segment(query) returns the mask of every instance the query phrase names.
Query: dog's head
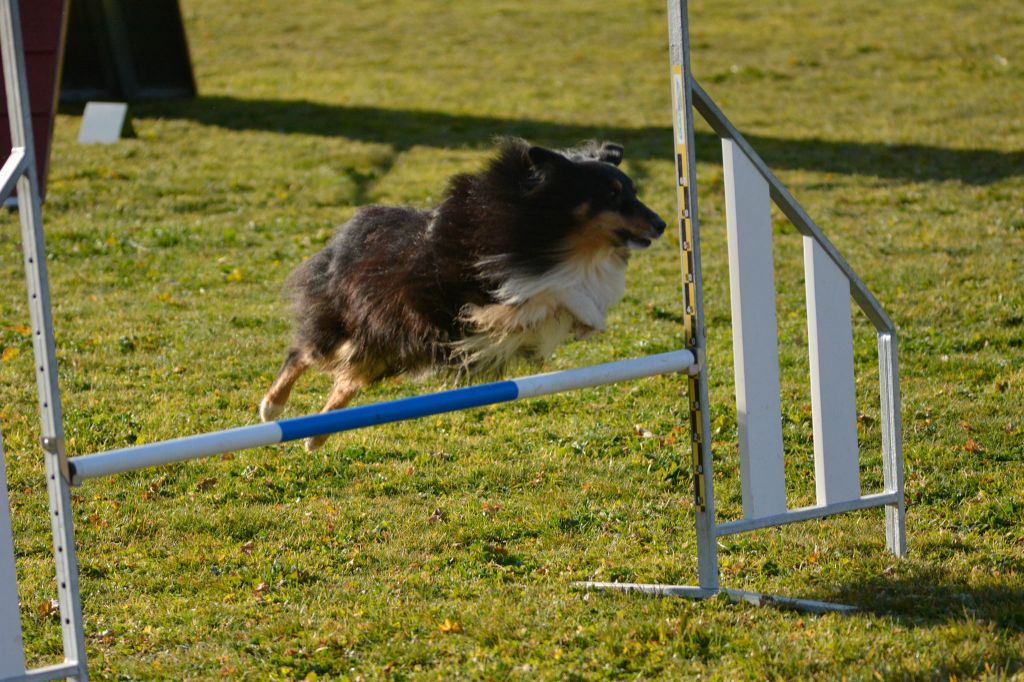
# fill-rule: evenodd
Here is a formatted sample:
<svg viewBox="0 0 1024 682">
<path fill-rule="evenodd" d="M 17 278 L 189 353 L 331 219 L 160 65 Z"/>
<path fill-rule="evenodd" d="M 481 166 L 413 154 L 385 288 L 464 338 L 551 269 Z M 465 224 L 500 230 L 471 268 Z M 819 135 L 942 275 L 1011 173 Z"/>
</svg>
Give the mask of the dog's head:
<svg viewBox="0 0 1024 682">
<path fill-rule="evenodd" d="M 589 143 L 577 148 L 560 152 L 534 146 L 529 148 L 526 154 L 538 180 L 537 193 L 554 208 L 568 210 L 574 227 L 569 240 L 571 248 L 591 249 L 603 247 L 645 249 L 665 232 L 666 222 L 639 200 L 634 182 L 618 168 L 623 158 L 623 146 L 607 143 Z"/>
</svg>

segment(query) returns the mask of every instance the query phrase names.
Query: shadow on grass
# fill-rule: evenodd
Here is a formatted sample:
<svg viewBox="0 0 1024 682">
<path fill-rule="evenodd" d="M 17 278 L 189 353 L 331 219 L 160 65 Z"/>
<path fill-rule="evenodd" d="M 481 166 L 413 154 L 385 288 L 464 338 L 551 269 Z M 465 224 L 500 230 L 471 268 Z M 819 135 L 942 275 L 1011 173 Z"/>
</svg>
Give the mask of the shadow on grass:
<svg viewBox="0 0 1024 682">
<path fill-rule="evenodd" d="M 210 96 L 189 100 L 137 104 L 132 112 L 135 116 L 185 119 L 232 130 L 262 130 L 282 133 L 345 137 L 359 141 L 388 144 L 400 152 L 418 145 L 455 148 L 489 148 L 496 136 L 521 136 L 541 144 L 562 147 L 590 138 L 615 140 L 626 145 L 628 157 L 645 160 L 667 158 L 672 134 L 668 126 L 628 127 L 606 127 L 509 118 L 451 114 L 443 112 L 332 105 L 303 100 L 246 99 L 224 96 Z M 1024 174 L 1024 150 L 952 149 L 920 145 L 890 145 L 874 142 L 856 142 L 815 139 L 804 140 L 752 135 L 746 138 L 773 168 L 860 175 L 911 181 L 941 181 L 954 180 L 981 185 Z M 712 132 L 697 133 L 697 154 L 702 161 L 719 162 L 719 141 Z"/>
<path fill-rule="evenodd" d="M 1017 587 L 968 585 L 937 568 L 919 568 L 899 577 L 880 576 L 862 582 L 845 584 L 828 597 L 828 601 L 857 605 L 860 611 L 890 618 L 898 625 L 909 629 L 923 627 L 959 627 L 957 623 L 974 622 L 982 628 L 1004 633 L 999 639 L 1009 643 L 1024 630 L 1024 589 Z M 945 652 L 943 662 L 939 667 L 925 672 L 901 670 L 891 676 L 901 679 L 920 680 L 970 678 L 992 672 L 1012 677 L 1024 669 L 1024 652 L 1007 643 L 991 657 L 986 659 L 954 650 Z"/>
<path fill-rule="evenodd" d="M 909 575 L 894 577 L 880 576 L 861 582 L 843 585 L 827 600 L 855 605 L 862 611 L 890 617 L 908 627 L 964 620 L 971 620 L 990 625 L 994 628 L 1016 632 L 1024 632 L 1024 589 L 997 585 L 986 586 L 968 585 L 935 568 L 917 568 Z M 1024 666 L 1024 651 L 1017 661 Z"/>
</svg>

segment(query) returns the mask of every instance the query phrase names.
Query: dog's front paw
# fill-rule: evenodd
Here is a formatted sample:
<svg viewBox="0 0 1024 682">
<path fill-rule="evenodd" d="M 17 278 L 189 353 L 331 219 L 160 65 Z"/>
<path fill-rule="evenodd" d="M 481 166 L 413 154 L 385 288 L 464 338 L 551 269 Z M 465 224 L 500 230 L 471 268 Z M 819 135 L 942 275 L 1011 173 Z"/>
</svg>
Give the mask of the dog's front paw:
<svg viewBox="0 0 1024 682">
<path fill-rule="evenodd" d="M 266 422 L 275 420 L 284 410 L 284 405 L 281 405 L 271 402 L 269 396 L 267 396 L 260 402 L 259 411 L 261 421 Z"/>
<path fill-rule="evenodd" d="M 304 442 L 306 451 L 308 452 L 312 452 L 320 448 L 326 441 L 328 437 L 326 436 L 315 436 L 306 438 Z"/>
</svg>

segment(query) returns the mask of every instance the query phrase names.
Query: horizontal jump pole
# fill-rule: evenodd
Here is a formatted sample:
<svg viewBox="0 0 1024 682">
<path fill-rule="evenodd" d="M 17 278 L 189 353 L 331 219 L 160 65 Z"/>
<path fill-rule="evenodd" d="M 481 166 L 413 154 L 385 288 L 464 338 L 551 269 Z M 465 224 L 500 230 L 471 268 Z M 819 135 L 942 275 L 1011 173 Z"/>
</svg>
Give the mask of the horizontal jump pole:
<svg viewBox="0 0 1024 682">
<path fill-rule="evenodd" d="M 77 485 L 88 479 L 175 462 L 188 460 L 310 437 L 318 436 L 460 410 L 686 370 L 694 365 L 694 356 L 688 349 L 666 353 L 461 388 L 312 415 L 247 426 L 71 458 L 68 462 L 71 483 Z"/>
</svg>

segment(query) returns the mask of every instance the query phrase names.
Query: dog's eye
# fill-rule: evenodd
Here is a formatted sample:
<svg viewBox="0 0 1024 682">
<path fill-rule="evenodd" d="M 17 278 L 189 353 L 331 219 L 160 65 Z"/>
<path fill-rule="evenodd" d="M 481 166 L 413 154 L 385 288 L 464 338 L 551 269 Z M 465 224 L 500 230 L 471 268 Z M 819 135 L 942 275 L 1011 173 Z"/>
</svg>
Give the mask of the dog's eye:
<svg viewBox="0 0 1024 682">
<path fill-rule="evenodd" d="M 622 190 L 622 185 L 617 182 L 613 182 L 609 189 L 608 195 L 610 199 L 614 200 L 619 198 L 621 194 Z"/>
</svg>

